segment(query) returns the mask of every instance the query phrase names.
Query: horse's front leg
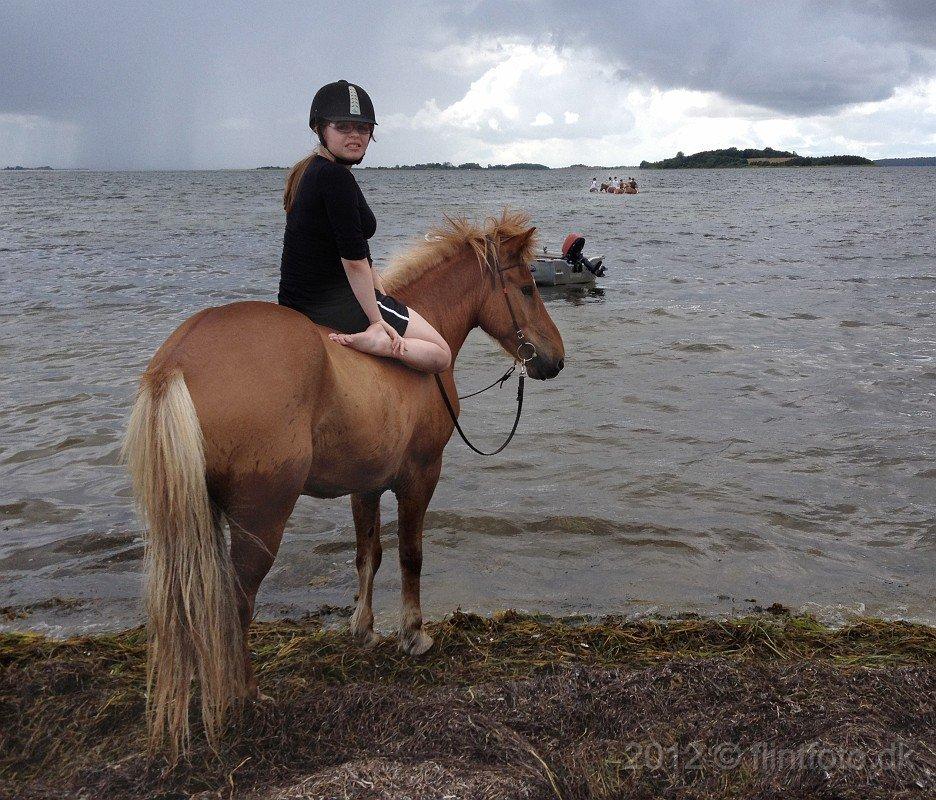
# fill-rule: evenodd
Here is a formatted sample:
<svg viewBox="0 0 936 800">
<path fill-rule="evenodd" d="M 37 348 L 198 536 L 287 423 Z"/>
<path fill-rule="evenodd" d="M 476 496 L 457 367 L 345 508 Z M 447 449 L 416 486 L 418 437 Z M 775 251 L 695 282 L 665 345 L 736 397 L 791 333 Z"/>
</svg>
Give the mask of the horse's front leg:
<svg viewBox="0 0 936 800">
<path fill-rule="evenodd" d="M 350 627 L 352 636 L 366 646 L 377 644 L 378 638 L 373 629 L 374 614 L 372 610 L 373 580 L 382 560 L 382 549 L 380 539 L 380 492 L 352 495 L 352 510 L 356 532 L 356 565 L 359 581 L 355 610 L 351 618 Z"/>
<path fill-rule="evenodd" d="M 400 648 L 410 655 L 419 655 L 427 651 L 433 644 L 433 639 L 424 631 L 420 602 L 420 578 L 422 563 L 422 538 L 425 513 L 437 483 L 441 466 L 441 461 L 426 469 L 418 470 L 396 490 L 399 506 L 399 555 L 402 581 L 401 618 L 399 640 Z"/>
</svg>

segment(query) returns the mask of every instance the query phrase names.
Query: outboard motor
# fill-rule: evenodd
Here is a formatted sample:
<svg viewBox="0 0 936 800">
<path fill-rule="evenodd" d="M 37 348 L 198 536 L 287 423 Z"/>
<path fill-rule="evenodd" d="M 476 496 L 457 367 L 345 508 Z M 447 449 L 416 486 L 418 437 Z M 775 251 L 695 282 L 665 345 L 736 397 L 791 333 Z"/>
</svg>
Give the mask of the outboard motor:
<svg viewBox="0 0 936 800">
<path fill-rule="evenodd" d="M 597 277 L 604 277 L 605 269 L 602 264 L 602 259 L 590 260 L 583 255 L 585 239 L 580 233 L 570 233 L 563 242 L 562 253 L 564 258 L 571 266 L 573 272 L 582 272 L 583 268 L 588 270 Z"/>
</svg>

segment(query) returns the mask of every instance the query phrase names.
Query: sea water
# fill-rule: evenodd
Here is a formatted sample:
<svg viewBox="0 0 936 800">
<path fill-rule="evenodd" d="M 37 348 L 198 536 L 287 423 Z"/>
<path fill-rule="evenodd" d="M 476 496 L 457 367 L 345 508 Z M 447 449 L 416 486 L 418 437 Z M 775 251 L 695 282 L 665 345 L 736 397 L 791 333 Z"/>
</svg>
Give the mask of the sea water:
<svg viewBox="0 0 936 800">
<path fill-rule="evenodd" d="M 435 620 L 459 608 L 481 612 L 510 608 L 557 614 L 727 614 L 777 602 L 835 619 L 862 613 L 935 622 L 934 567 L 936 559 L 936 217 L 933 206 L 936 168 L 812 168 L 633 172 L 642 190 L 636 197 L 587 193 L 594 171 L 355 171 L 380 225 L 371 246 L 379 268 L 447 214 L 482 218 L 508 206 L 529 212 L 543 245 L 556 249 L 571 230 L 587 237 L 586 255 L 604 255 L 608 273 L 593 290 L 544 291 L 545 302 L 565 341 L 566 369 L 551 382 L 528 381 L 523 420 L 510 447 L 496 457 L 482 459 L 454 438 L 446 448 L 442 476 L 426 517 L 422 590 L 424 614 Z M 141 529 L 118 452 L 139 372 L 170 332 L 200 308 L 241 300 L 275 300 L 283 223 L 281 170 L 207 172 L 4 172 L 0 179 L 0 605 L 8 607 L 0 626 L 65 632 L 119 627 L 140 621 Z M 348 500 L 300 499 L 258 603 L 261 616 L 296 616 L 327 604 L 342 607 L 353 603 L 355 539 Z M 483 448 L 499 445 L 513 420 L 513 384 L 463 403 L 462 425 Z M 374 593 L 378 627 L 392 629 L 398 609 L 395 502 L 388 493 L 383 504 L 385 556 Z M 472 334 L 455 367 L 461 393 L 486 385 L 504 370 L 508 357 L 480 331 Z"/>
</svg>

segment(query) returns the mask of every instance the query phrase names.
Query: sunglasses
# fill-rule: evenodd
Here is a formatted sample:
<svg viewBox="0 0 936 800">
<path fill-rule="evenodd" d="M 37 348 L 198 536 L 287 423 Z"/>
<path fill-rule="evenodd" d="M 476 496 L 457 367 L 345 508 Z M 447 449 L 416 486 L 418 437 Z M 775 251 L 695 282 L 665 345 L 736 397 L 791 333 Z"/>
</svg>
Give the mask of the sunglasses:
<svg viewBox="0 0 936 800">
<path fill-rule="evenodd" d="M 338 132 L 346 135 L 356 131 L 363 136 L 371 136 L 375 126 L 371 123 L 342 121 L 340 122 L 331 122 L 330 125 Z"/>
</svg>

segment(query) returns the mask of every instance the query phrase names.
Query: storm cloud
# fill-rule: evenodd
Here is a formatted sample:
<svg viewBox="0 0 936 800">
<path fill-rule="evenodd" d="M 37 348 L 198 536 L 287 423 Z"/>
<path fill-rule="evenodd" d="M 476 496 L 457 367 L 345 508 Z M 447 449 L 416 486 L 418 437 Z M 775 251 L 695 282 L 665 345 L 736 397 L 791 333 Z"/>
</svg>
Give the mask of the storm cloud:
<svg viewBox="0 0 936 800">
<path fill-rule="evenodd" d="M 585 49 L 618 63 L 621 79 L 639 80 L 663 88 L 681 88 L 715 92 L 735 101 L 799 115 L 831 111 L 853 103 L 882 100 L 890 96 L 896 87 L 936 71 L 936 3 L 920 0 L 903 2 L 830 0 L 823 2 L 742 2 L 727 0 L 628 2 L 592 2 L 574 5 L 563 0 L 511 3 L 483 0 L 464 12 L 452 12 L 448 19 L 462 34 L 522 34 L 535 37 L 544 45 Z"/>
<path fill-rule="evenodd" d="M 322 83 L 342 77 L 363 84 L 375 99 L 381 124 L 367 163 L 384 164 L 442 160 L 539 160 L 555 165 L 577 160 L 621 163 L 728 143 L 826 149 L 848 147 L 872 156 L 936 150 L 936 3 L 874 0 L 762 3 L 721 0 L 570 4 L 561 1 L 445 3 L 416 2 L 377 4 L 353 1 L 259 5 L 247 2 L 37 2 L 8 0 L 0 5 L 0 164 L 29 163 L 108 168 L 229 167 L 291 162 L 312 144 L 305 120 L 311 95 Z"/>
<path fill-rule="evenodd" d="M 248 2 L 197 3 L 183 2 L 93 2 L 41 3 L 12 1 L 0 6 L 0 114 L 78 125 L 75 158 L 80 164 L 117 166 L 191 164 L 214 150 L 236 147 L 253 136 L 273 137 L 270 149 L 274 152 L 288 141 L 305 147 L 309 139 L 305 123 L 312 94 L 322 83 L 344 77 L 372 88 L 388 103 L 398 104 L 398 95 L 439 93 L 431 72 L 401 74 L 408 48 L 432 46 L 440 29 L 429 6 L 409 5 L 377 11 L 367 2 L 259 6 Z"/>
</svg>

